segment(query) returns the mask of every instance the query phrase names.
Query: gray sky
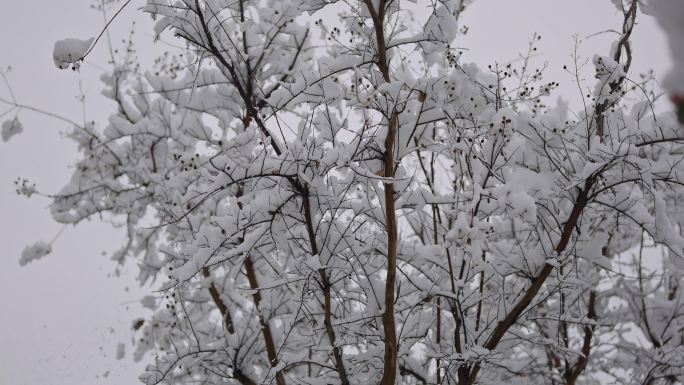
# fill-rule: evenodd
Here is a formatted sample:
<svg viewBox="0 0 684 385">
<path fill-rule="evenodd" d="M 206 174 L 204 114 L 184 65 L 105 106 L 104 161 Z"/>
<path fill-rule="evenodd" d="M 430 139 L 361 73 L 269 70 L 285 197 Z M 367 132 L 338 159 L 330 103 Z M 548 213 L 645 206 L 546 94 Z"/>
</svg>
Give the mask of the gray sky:
<svg viewBox="0 0 684 385">
<path fill-rule="evenodd" d="M 135 301 L 152 288 L 139 289 L 132 278 L 136 272 L 134 264 L 128 263 L 121 277 L 112 277 L 116 265 L 107 256 L 120 246 L 124 236 L 107 224 L 93 222 L 66 229 L 53 245 L 53 254 L 21 268 L 17 260 L 25 246 L 39 240 L 50 241 L 62 228 L 51 220 L 45 198 L 16 196 L 12 182 L 18 177 L 27 178 L 44 192 L 56 192 L 70 176 L 69 166 L 77 159 L 75 146 L 60 136 L 70 128 L 61 122 L 23 110 L 19 115 L 25 132 L 0 146 L 0 241 L 3 246 L 0 263 L 0 384 L 12 385 L 136 384 L 143 365 L 132 363 L 131 324 L 133 319 L 147 314 Z M 55 40 L 70 37 L 86 38 L 97 34 L 103 25 L 101 14 L 89 9 L 90 0 L 34 0 L 29 1 L 7 1 L 0 16 L 0 69 L 12 65 L 13 70 L 8 76 L 18 101 L 80 121 L 86 116 L 88 120 L 97 120 L 99 129 L 114 106 L 98 94 L 102 86 L 98 79 L 106 65 L 106 46 L 100 43 L 78 73 L 57 70 L 50 59 Z M 579 105 L 579 92 L 569 76 L 560 71 L 568 63 L 575 33 L 582 37 L 611 28 L 620 29 L 621 19 L 609 0 L 477 0 L 464 15 L 463 23 L 469 26 L 469 34 L 455 44 L 469 49 L 463 58 L 483 66 L 516 58 L 518 53 L 526 50 L 528 40 L 535 31 L 542 35 L 538 50 L 542 57 L 535 59 L 538 66 L 548 61 L 549 75 L 545 79 L 561 82 L 561 93 L 575 105 Z M 652 67 L 661 79 L 669 64 L 664 37 L 651 17 L 641 16 L 633 38 L 634 68 L 640 72 Z M 115 43 L 125 37 L 133 19 L 137 21 L 137 38 L 143 48 L 149 47 L 151 39 L 151 21 L 137 10 L 144 0 L 134 0 L 113 25 L 112 36 Z M 584 40 L 579 53 L 590 58 L 595 53 L 606 54 L 614 35 L 608 33 Z M 117 342 L 127 343 L 127 354 L 123 360 L 115 360 Z M 84 107 L 77 99 L 80 80 L 86 97 Z M 7 90 L 0 86 L 0 96 L 7 97 Z"/>
<path fill-rule="evenodd" d="M 146 314 L 139 306 L 126 303 L 136 300 L 141 292 L 131 278 L 135 272 L 135 266 L 130 264 L 121 280 L 110 276 L 116 266 L 101 252 L 116 250 L 123 239 L 121 232 L 113 230 L 110 225 L 94 222 L 67 228 L 53 246 L 54 253 L 41 260 L 20 268 L 17 259 L 25 246 L 39 240 L 50 241 L 62 227 L 50 219 L 47 199 L 40 197 L 25 198 L 15 194 L 12 182 L 19 176 L 35 182 L 41 191 L 56 192 L 70 177 L 69 167 L 77 158 L 76 147 L 60 135 L 70 128 L 64 123 L 22 110 L 19 116 L 24 126 L 24 133 L 0 145 L 0 204 L 3 214 L 0 220 L 0 240 L 3 246 L 0 261 L 0 301 L 3 305 L 0 317 L 0 384 L 15 385 L 53 384 L 58 385 L 96 384 L 117 385 L 138 383 L 137 376 L 144 368 L 130 359 L 131 324 L 133 319 Z M 12 66 L 13 70 L 8 76 L 18 101 L 63 115 L 77 121 L 82 121 L 83 107 L 77 99 L 80 79 L 86 96 L 85 113 L 89 120 L 104 121 L 113 105 L 99 95 L 101 70 L 85 63 L 80 73 L 58 70 L 51 61 L 54 41 L 67 37 L 89 37 L 99 32 L 103 24 L 101 14 L 89 9 L 89 0 L 36 0 L 32 1 L 8 1 L 0 15 L 0 67 Z M 133 18 L 146 21 L 132 6 L 122 15 L 111 36 L 124 36 Z M 91 58 L 92 63 L 106 68 L 105 45 L 96 50 Z M 115 361 L 116 344 L 123 341 L 130 345 L 125 360 Z M 7 97 L 6 89 L 0 87 L 0 95 Z M 140 30 L 141 40 L 147 40 Z M 102 377 L 109 370 L 108 378 Z"/>
</svg>

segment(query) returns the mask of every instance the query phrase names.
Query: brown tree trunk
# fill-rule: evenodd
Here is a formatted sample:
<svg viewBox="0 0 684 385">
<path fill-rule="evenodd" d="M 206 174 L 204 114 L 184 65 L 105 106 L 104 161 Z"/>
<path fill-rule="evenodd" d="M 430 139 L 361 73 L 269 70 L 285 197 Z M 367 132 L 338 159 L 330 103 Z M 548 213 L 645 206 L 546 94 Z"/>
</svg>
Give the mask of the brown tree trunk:
<svg viewBox="0 0 684 385">
<path fill-rule="evenodd" d="M 591 346 L 591 341 L 593 336 L 595 325 L 591 324 L 587 324 L 584 328 L 585 335 L 581 352 L 582 354 L 577 361 L 571 370 L 566 374 L 565 379 L 566 380 L 565 385 L 575 385 L 576 381 L 581 373 L 583 372 L 587 364 Z M 596 301 L 596 291 L 590 290 L 589 297 L 588 312 L 587 316 L 591 323 L 596 319 L 595 303 Z"/>
<path fill-rule="evenodd" d="M 213 282 L 211 282 L 209 287 L 209 291 L 212 299 L 216 305 L 220 312 L 224 321 L 227 332 L 232 335 L 234 332 L 234 328 L 231 315 L 227 306 L 220 297 L 220 294 L 217 289 Z M 209 278 L 210 276 L 209 268 L 205 267 L 202 269 L 202 273 L 205 278 Z"/>
<path fill-rule="evenodd" d="M 510 327 L 514 325 L 518 318 L 526 309 L 540 290 L 543 284 L 553 270 L 553 266 L 549 264 L 545 264 L 541 271 L 534 279 L 532 283 L 518 303 L 514 306 L 503 320 L 499 322 L 484 346 L 487 350 L 494 350 L 497 346 Z M 570 242 L 573 231 L 579 220 L 583 211 L 587 204 L 590 191 L 594 183 L 594 179 L 589 179 L 585 181 L 584 189 L 580 189 L 579 193 L 569 217 L 563 226 L 560 240 L 555 249 L 558 254 L 562 253 Z M 481 368 L 479 364 L 475 364 L 468 377 L 464 383 L 458 385 L 473 385 Z"/>
<path fill-rule="evenodd" d="M 327 336 L 332 347 L 336 371 L 337 371 L 342 385 L 349 385 L 349 382 L 342 355 L 342 349 L 336 346 L 336 336 L 332 324 L 332 304 L 331 293 L 332 287 L 329 278 L 325 269 L 320 269 L 319 274 L 322 284 L 322 288 L 324 296 L 324 324 Z M 318 255 L 318 249 L 313 226 L 313 222 L 311 214 L 311 208 L 309 195 L 309 191 L 305 188 L 301 188 L 303 195 L 304 207 L 303 207 L 306 225 L 310 243 L 312 255 Z"/>
<path fill-rule="evenodd" d="M 387 237 L 387 274 L 385 290 L 385 308 L 382 319 L 385 341 L 384 368 L 381 385 L 394 385 L 396 380 L 398 348 L 394 315 L 394 307 L 397 260 L 397 227 L 394 203 L 394 187 L 392 183 L 384 182 L 384 194 L 386 215 Z M 390 178 L 394 176 L 394 144 L 397 127 L 397 117 L 395 112 L 390 122 L 385 142 L 386 150 L 384 162 L 384 176 Z"/>
<path fill-rule="evenodd" d="M 394 317 L 394 303 L 396 280 L 397 240 L 398 236 L 397 231 L 396 215 L 394 203 L 394 187 L 392 182 L 384 182 L 384 194 L 387 235 L 387 275 L 385 289 L 385 307 L 382 319 L 385 349 L 383 374 L 380 383 L 382 385 L 395 385 L 397 373 L 398 346 L 396 338 L 396 329 Z M 377 10 L 371 0 L 364 0 L 373 21 L 376 38 L 377 56 L 376 62 L 385 82 L 390 82 L 389 67 L 387 60 L 387 49 L 384 34 L 384 23 L 386 4 L 386 0 L 379 0 Z M 394 178 L 394 146 L 396 138 L 398 119 L 397 112 L 393 111 L 389 120 L 387 133 L 385 139 L 384 168 L 383 177 L 388 178 Z"/>
<path fill-rule="evenodd" d="M 271 365 L 271 367 L 276 367 L 278 364 L 277 354 L 271 329 L 269 323 L 261 313 L 259 306 L 260 305 L 261 297 L 259 290 L 259 286 L 256 275 L 253 263 L 249 254 L 245 259 L 244 263 L 247 277 L 249 281 L 250 286 L 254 291 L 253 298 L 260 322 L 262 332 L 267 350 L 267 355 Z M 285 385 L 286 383 L 282 372 L 278 371 L 275 376 L 277 385 Z"/>
</svg>

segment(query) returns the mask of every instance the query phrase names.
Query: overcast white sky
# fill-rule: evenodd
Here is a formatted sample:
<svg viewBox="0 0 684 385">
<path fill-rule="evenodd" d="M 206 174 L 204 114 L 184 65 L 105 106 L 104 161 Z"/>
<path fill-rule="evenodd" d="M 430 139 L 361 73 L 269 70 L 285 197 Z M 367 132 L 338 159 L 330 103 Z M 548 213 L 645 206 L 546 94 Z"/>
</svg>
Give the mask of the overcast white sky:
<svg viewBox="0 0 684 385">
<path fill-rule="evenodd" d="M 64 123 L 22 110 L 20 114 L 25 132 L 8 143 L 0 143 L 0 282 L 0 385 L 67 385 L 88 384 L 121 385 L 135 384 L 143 365 L 133 363 L 131 357 L 131 320 L 147 314 L 135 301 L 151 288 L 139 289 L 132 278 L 136 273 L 134 264 L 127 265 L 121 277 L 112 277 L 116 265 L 106 256 L 120 246 L 123 236 L 107 224 L 94 222 L 66 229 L 53 246 L 54 252 L 44 259 L 24 267 L 18 265 L 19 255 L 25 246 L 39 240 L 49 241 L 62 228 L 50 220 L 46 198 L 36 197 L 29 199 L 15 195 L 13 182 L 17 177 L 28 178 L 42 191 L 56 192 L 70 175 L 69 167 L 77 158 L 75 147 L 60 136 L 69 128 Z M 91 0 L 16 0 L 5 2 L 0 13 L 0 68 L 14 67 L 9 76 L 17 100 L 80 121 L 85 113 L 88 120 L 96 120 L 100 128 L 113 105 L 98 95 L 100 88 L 99 77 L 106 65 L 106 45 L 97 46 L 79 73 L 57 70 L 51 60 L 53 42 L 64 37 L 86 38 L 97 34 L 103 25 L 102 16 L 89 8 Z M 582 38 L 607 29 L 620 29 L 621 19 L 609 0 L 477 0 L 464 15 L 463 23 L 470 28 L 467 36 L 456 43 L 468 49 L 463 59 L 485 65 L 512 59 L 527 48 L 527 41 L 535 31 L 543 36 L 537 49 L 544 56 L 535 60 L 540 65 L 548 61 L 549 71 L 548 81 L 560 81 L 565 97 L 578 106 L 579 91 L 570 85 L 572 79 L 560 70 L 568 63 L 575 33 Z M 664 37 L 651 17 L 642 14 L 633 39 L 634 69 L 640 71 L 653 68 L 661 79 L 669 64 Z M 149 19 L 138 10 L 145 0 L 134 0 L 114 24 L 112 34 L 116 43 L 124 37 L 133 20 L 137 20 L 136 35 L 142 47 L 148 47 L 152 39 Z M 607 54 L 613 35 L 603 34 L 584 41 L 579 52 L 588 58 L 595 53 Z M 127 343 L 127 355 L 122 361 L 114 359 L 118 342 Z M 86 95 L 85 110 L 78 100 L 79 80 Z M 7 97 L 7 90 L 0 86 L 0 96 Z"/>
</svg>

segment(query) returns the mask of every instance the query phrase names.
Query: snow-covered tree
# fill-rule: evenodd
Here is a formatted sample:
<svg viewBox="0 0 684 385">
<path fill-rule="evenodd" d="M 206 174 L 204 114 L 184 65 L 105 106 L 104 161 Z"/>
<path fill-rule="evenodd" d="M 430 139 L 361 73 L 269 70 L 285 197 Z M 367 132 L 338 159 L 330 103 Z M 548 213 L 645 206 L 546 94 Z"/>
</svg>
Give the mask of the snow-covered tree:
<svg viewBox="0 0 684 385">
<path fill-rule="evenodd" d="M 137 259 L 141 284 L 157 279 L 162 296 L 144 298 L 155 314 L 138 325 L 137 358 L 152 350 L 155 357 L 141 378 L 145 384 L 568 384 L 584 383 L 667 384 L 684 382 L 684 296 L 679 288 L 684 275 L 684 144 L 675 114 L 655 114 L 652 76 L 632 78 L 630 39 L 641 13 L 639 0 L 613 0 L 623 17 L 608 27 L 620 30 L 614 44 L 594 57 L 595 79 L 582 81 L 579 58 L 566 69 L 588 93 L 579 112 L 548 101 L 559 83 L 549 82 L 526 60 L 481 67 L 460 59 L 458 20 L 469 0 L 147 0 L 144 10 L 154 18 L 157 37 L 176 36 L 186 47 L 163 55 L 152 69 L 139 68 L 132 45 L 112 58 L 113 70 L 104 77 L 106 95 L 119 106 L 106 123 L 75 124 L 70 135 L 83 153 L 67 186 L 52 196 L 51 213 L 56 221 L 72 225 L 101 214 L 125 219 L 128 241 L 114 259 Z M 96 41 L 69 39 L 58 42 L 53 57 L 60 68 L 78 65 Z M 49 253 L 52 246 L 43 243 L 25 250 L 24 263 Z M 3 138 L 22 130 L 18 122 L 8 122 Z M 24 182 L 17 191 L 36 191 Z"/>
</svg>

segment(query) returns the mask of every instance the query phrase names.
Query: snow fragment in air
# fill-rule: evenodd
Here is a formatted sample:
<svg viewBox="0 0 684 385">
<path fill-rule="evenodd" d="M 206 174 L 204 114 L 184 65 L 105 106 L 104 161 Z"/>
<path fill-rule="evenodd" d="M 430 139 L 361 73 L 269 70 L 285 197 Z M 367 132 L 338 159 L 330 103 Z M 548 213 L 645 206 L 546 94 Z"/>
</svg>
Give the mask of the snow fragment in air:
<svg viewBox="0 0 684 385">
<path fill-rule="evenodd" d="M 41 258 L 49 254 L 52 250 L 50 245 L 42 241 L 39 241 L 32 245 L 28 246 L 23 250 L 19 263 L 23 266 L 30 262 Z"/>
<path fill-rule="evenodd" d="M 94 38 L 83 40 L 72 38 L 56 41 L 53 52 L 53 59 L 56 66 L 61 69 L 69 68 L 69 66 L 73 66 L 74 69 L 78 69 L 80 65 L 80 61 L 82 60 L 94 41 Z"/>
<path fill-rule="evenodd" d="M 22 132 L 23 131 L 23 127 L 17 117 L 13 119 L 5 121 L 2 125 L 1 136 L 3 141 L 6 142 L 14 136 Z"/>
<path fill-rule="evenodd" d="M 144 307 L 152 310 L 156 309 L 156 300 L 154 296 L 149 295 L 144 297 L 143 297 L 141 301 L 140 301 L 143 306 Z"/>
<path fill-rule="evenodd" d="M 125 354 L 125 344 L 123 343 L 118 343 L 117 346 L 116 359 L 119 360 L 124 358 Z"/>
</svg>

